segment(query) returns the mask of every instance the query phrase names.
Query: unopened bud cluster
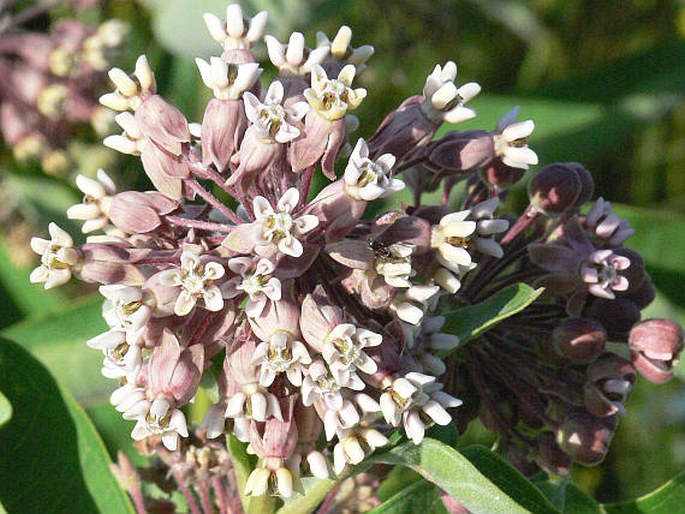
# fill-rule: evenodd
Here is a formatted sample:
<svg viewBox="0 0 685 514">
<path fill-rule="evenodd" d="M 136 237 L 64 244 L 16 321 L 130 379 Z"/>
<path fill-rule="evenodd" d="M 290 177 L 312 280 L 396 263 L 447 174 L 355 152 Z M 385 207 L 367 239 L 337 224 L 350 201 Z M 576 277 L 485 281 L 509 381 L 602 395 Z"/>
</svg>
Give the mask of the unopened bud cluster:
<svg viewBox="0 0 685 514">
<path fill-rule="evenodd" d="M 353 138 L 348 131 L 358 125 L 351 114 L 368 94 L 354 82 L 373 49 L 350 47 L 351 31 L 344 26 L 332 40 L 320 34 L 316 48 L 306 48 L 303 36 L 295 32 L 285 44 L 266 35 L 267 54 L 280 75 L 270 84 L 263 84 L 251 47 L 260 41 L 267 13 L 247 19 L 237 4 L 229 5 L 226 20 L 206 14 L 209 31 L 222 48 L 221 56 L 196 60 L 202 80 L 213 93 L 200 123 L 193 123 L 157 93 L 155 77 L 144 55 L 138 59 L 132 75 L 115 68 L 109 74 L 117 89 L 99 100 L 116 111 L 121 133 L 105 138 L 106 146 L 138 157 L 155 190 L 118 192 L 104 171 L 95 179 L 78 177 L 85 201 L 69 209 L 70 218 L 84 220 L 83 232 L 99 232 L 80 246 L 53 223 L 50 240 L 35 238 L 31 246 L 43 259 L 31 278 L 48 288 L 62 284 L 73 275 L 100 286 L 108 330 L 87 343 L 103 353 L 103 374 L 119 383 L 110 400 L 125 419 L 134 420 L 134 439 L 159 438 L 169 451 L 180 451 L 179 439 L 189 436 L 183 407 L 218 370 L 217 395 L 202 424 L 209 439 L 231 433 L 260 458 L 246 482 L 247 494 L 292 496 L 302 476 L 333 477 L 388 443 L 388 431 L 397 426 L 417 445 L 431 424 L 448 425 L 454 414 L 461 429 L 476 416 L 502 437 L 505 454 L 526 471 L 535 466 L 564 471 L 572 460 L 589 463 L 600 461 L 639 370 L 652 380 L 666 379 L 682 347 L 682 331 L 664 321 L 631 328 L 654 293 L 637 254 L 621 246 L 632 231 L 601 198 L 586 214 L 578 210 L 592 195 L 592 177 L 578 164 L 558 164 L 544 169 L 531 184 L 531 204 L 521 217 L 500 217 L 496 210 L 509 189 L 539 159 L 526 143 L 534 128 L 533 121 L 516 121 L 518 108 L 505 115 L 493 131 L 452 131 L 435 140 L 440 125 L 472 119 L 477 113 L 466 105 L 481 90 L 476 83 L 458 84 L 456 64 L 437 65 L 427 77 L 423 93 L 403 101 L 368 139 Z M 542 299 L 463 346 L 455 335 L 441 332 L 447 311 L 485 300 L 517 281 L 547 288 Z M 366 208 L 410 184 L 414 204 L 369 217 Z M 634 362 L 607 351 L 605 341 L 629 342 Z M 443 186 L 443 203 L 422 204 L 423 193 Z M 319 193 L 310 190 L 314 176 L 321 173 L 330 181 Z"/>
<path fill-rule="evenodd" d="M 0 75 L 2 79 L 0 86 L 0 132 L 6 144 L 12 147 L 16 159 L 20 161 L 40 161 L 44 170 L 50 173 L 61 173 L 69 167 L 69 158 L 66 152 L 67 145 L 78 127 L 89 123 L 98 133 L 109 130 L 111 115 L 97 103 L 94 96 L 106 86 L 106 72 L 113 54 L 121 45 L 127 31 L 126 26 L 119 21 L 109 20 L 96 27 L 88 26 L 74 19 L 61 19 L 51 24 L 45 33 L 26 28 L 31 25 L 38 26 L 37 19 L 46 14 L 51 2 L 45 2 L 45 8 L 35 5 L 21 9 L 0 6 Z M 72 1 L 74 10 L 88 7 L 94 2 Z"/>
</svg>

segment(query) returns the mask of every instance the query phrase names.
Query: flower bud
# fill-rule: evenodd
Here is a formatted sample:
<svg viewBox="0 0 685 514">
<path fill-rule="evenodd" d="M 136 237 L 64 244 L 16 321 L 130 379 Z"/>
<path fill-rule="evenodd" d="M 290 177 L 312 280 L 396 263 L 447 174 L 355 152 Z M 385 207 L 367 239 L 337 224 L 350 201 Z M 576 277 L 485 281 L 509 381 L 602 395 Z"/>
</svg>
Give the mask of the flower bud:
<svg viewBox="0 0 685 514">
<path fill-rule="evenodd" d="M 634 366 L 645 378 L 655 383 L 663 383 L 673 378 L 673 368 L 677 362 L 680 353 L 683 349 L 683 329 L 675 322 L 665 319 L 651 319 L 639 323 L 632 328 L 629 337 L 629 345 L 632 352 L 632 361 Z"/>
<path fill-rule="evenodd" d="M 598 417 L 608 417 L 616 414 L 625 415 L 625 408 L 624 404 L 631 392 L 636 378 L 635 370 L 630 362 L 613 354 L 608 354 L 591 364 L 587 369 L 587 381 L 584 388 L 584 395 L 585 405 L 589 413 Z"/>
<path fill-rule="evenodd" d="M 553 331 L 553 341 L 556 349 L 559 354 L 571 360 L 581 363 L 589 363 L 595 360 L 603 351 L 607 336 L 606 332 L 601 323 L 596 320 L 589 318 L 577 318 L 566 320 Z"/>
<path fill-rule="evenodd" d="M 615 417 L 599 419 L 585 412 L 571 414 L 566 418 L 560 431 L 557 436 L 557 440 L 561 449 L 575 461 L 588 465 L 595 465 L 600 463 L 604 458 L 608 450 L 617 422 Z"/>
<path fill-rule="evenodd" d="M 590 172 L 578 163 L 565 163 L 566 166 L 576 171 L 578 177 L 581 185 L 580 191 L 573 207 L 578 208 L 591 199 L 594 192 L 594 181 Z"/>
<path fill-rule="evenodd" d="M 610 339 L 614 341 L 623 341 L 633 325 L 639 321 L 640 317 L 640 311 L 635 303 L 625 298 L 618 297 L 613 300 L 598 298 L 593 298 L 584 311 L 583 315 L 595 318 L 602 323 L 605 328 Z"/>
<path fill-rule="evenodd" d="M 575 206 L 583 186 L 575 168 L 564 164 L 553 164 L 545 168 L 530 181 L 528 190 L 531 204 L 544 214 L 551 217 L 557 216 Z"/>
<path fill-rule="evenodd" d="M 537 439 L 537 443 L 535 459 L 539 466 L 547 472 L 552 474 L 565 475 L 569 473 L 572 464 L 572 460 L 570 456 L 562 450 L 556 440 L 555 434 L 551 432 L 543 432 Z"/>
</svg>

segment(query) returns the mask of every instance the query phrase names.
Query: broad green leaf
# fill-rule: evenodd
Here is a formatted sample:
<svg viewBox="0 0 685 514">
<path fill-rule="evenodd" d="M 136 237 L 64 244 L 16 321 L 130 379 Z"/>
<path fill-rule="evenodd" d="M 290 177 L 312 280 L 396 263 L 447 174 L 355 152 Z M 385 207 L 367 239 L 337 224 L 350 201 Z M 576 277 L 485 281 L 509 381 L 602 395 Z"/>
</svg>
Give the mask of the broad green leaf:
<svg viewBox="0 0 685 514">
<path fill-rule="evenodd" d="M 511 285 L 480 303 L 462 308 L 446 313 L 447 320 L 442 330 L 447 333 L 456 334 L 460 339 L 462 345 L 472 338 L 483 333 L 505 319 L 521 311 L 536 300 L 542 293 L 544 289 L 534 289 L 523 283 Z"/>
<path fill-rule="evenodd" d="M 11 419 L 12 415 L 12 406 L 10 402 L 4 394 L 0 390 L 0 428 L 5 424 Z"/>
<path fill-rule="evenodd" d="M 448 513 L 441 499 L 441 492 L 435 485 L 421 479 L 409 485 L 380 505 L 369 511 L 369 514 L 405 514 L 426 513 L 437 514 Z"/>
<path fill-rule="evenodd" d="M 101 375 L 102 353 L 87 346 L 86 340 L 108 329 L 101 316 L 102 300 L 99 296 L 80 301 L 57 312 L 24 321 L 2 331 L 2 335 L 15 341 L 28 350 L 42 362 L 79 401 L 92 404 L 108 397 L 115 384 Z"/>
<path fill-rule="evenodd" d="M 685 505 L 685 473 L 682 473 L 653 492 L 635 500 L 631 501 L 614 504 L 602 504 L 602 508 L 606 514 L 662 514 L 666 514 L 682 512 Z"/>
<path fill-rule="evenodd" d="M 572 484 L 569 478 L 565 477 L 556 482 L 546 480 L 541 482 L 535 482 L 535 485 L 556 508 L 564 514 L 603 514 L 602 508 L 599 503 Z"/>
<path fill-rule="evenodd" d="M 42 365 L 24 349 L 9 340 L 0 340 L 0 388 L 14 407 L 14 414 L 10 421 L 0 428 L 0 501 L 9 512 L 34 512 L 43 514 L 69 512 L 120 514 L 132 514 L 134 510 L 128 498 L 116 481 L 109 468 L 109 459 L 105 448 L 89 418 L 73 397 L 61 387 Z"/>
<path fill-rule="evenodd" d="M 531 512 L 554 512 L 554 507 L 534 485 L 519 472 L 505 461 L 498 455 L 482 446 L 472 446 L 461 450 L 462 455 L 467 459 L 485 476 L 519 503 L 524 506 Z"/>
<path fill-rule="evenodd" d="M 520 483 L 507 488 L 522 496 L 514 498 L 493 482 L 464 455 L 440 442 L 426 437 L 419 446 L 410 442 L 402 444 L 384 453 L 370 457 L 366 462 L 407 466 L 454 497 L 473 513 L 495 514 L 502 513 L 511 514 L 532 512 L 545 514 L 558 512 L 537 491 L 537 497 L 528 491 L 519 490 Z"/>
</svg>

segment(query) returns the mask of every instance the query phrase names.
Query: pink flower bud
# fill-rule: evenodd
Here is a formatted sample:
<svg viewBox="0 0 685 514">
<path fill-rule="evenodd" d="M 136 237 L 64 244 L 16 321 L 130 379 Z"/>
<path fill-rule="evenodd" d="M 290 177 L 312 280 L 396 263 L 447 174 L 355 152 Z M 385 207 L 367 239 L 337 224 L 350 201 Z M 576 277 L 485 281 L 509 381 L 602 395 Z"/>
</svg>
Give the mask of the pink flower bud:
<svg viewBox="0 0 685 514">
<path fill-rule="evenodd" d="M 632 352 L 632 361 L 634 366 L 645 378 L 655 383 L 664 383 L 674 376 L 673 369 L 683 348 L 683 329 L 676 323 L 667 319 L 650 319 L 636 324 L 629 333 L 629 345 Z"/>
<path fill-rule="evenodd" d="M 341 309 L 328 303 L 327 298 L 315 292 L 314 295 L 308 294 L 302 303 L 302 309 L 300 320 L 300 329 L 305 340 L 310 346 L 319 352 L 323 351 L 323 344 L 324 340 L 330 331 L 338 325 L 345 323 Z"/>
<path fill-rule="evenodd" d="M 178 203 L 157 192 L 150 192 L 142 193 L 128 190 L 113 197 L 110 209 L 108 214 L 113 224 L 118 228 L 128 233 L 144 233 L 152 231 L 161 224 L 160 215 L 165 215 L 178 208 Z"/>
<path fill-rule="evenodd" d="M 149 362 L 149 385 L 151 392 L 155 395 L 163 394 L 174 399 L 180 404 L 187 403 L 196 393 L 203 370 L 204 360 L 204 348 L 200 345 L 194 345 L 188 348 L 182 349 L 176 336 L 169 330 L 163 331 L 161 344 L 153 350 Z"/>
<path fill-rule="evenodd" d="M 213 163 L 221 174 L 226 171 L 231 158 L 239 147 L 247 126 L 243 102 L 242 100 L 228 100 L 210 99 L 204 113 L 201 136 L 203 163 L 206 167 Z"/>
<path fill-rule="evenodd" d="M 135 119 L 138 124 L 143 135 L 156 144 L 173 155 L 178 156 L 182 151 L 182 144 L 190 142 L 190 134 L 186 118 L 178 109 L 167 102 L 160 95 L 152 95 L 143 101 L 135 113 Z"/>
</svg>

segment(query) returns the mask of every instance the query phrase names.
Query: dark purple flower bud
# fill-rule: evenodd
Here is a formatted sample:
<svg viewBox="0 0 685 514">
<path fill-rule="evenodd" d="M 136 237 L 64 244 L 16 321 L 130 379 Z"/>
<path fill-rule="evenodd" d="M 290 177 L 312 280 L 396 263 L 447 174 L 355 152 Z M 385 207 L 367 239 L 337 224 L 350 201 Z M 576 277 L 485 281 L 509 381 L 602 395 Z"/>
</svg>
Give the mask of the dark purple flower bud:
<svg viewBox="0 0 685 514">
<path fill-rule="evenodd" d="M 589 318 L 577 318 L 573 319 L 568 319 L 553 331 L 553 340 L 555 347 L 559 354 L 576 362 L 583 363 L 589 363 L 595 360 L 603 352 L 607 336 L 605 329 L 599 321 Z"/>
<path fill-rule="evenodd" d="M 656 291 L 649 278 L 647 275 L 641 286 L 637 289 L 631 291 L 623 296 L 634 303 L 637 307 L 637 308 L 641 310 L 645 308 L 653 302 L 656 296 Z"/>
<path fill-rule="evenodd" d="M 589 297 L 592 299 L 588 303 L 583 312 L 583 316 L 595 318 L 601 322 L 608 334 L 610 340 L 617 341 L 625 341 L 628 333 L 633 325 L 639 321 L 640 317 L 640 310 L 634 302 L 625 298 L 618 297 L 613 300 L 609 300 L 601 298 Z"/>
<path fill-rule="evenodd" d="M 421 109 L 421 105 L 424 100 L 424 96 L 414 96 L 405 100 L 398 108 L 387 115 L 373 136 L 369 141 L 370 157 L 374 159 L 385 153 L 393 154 L 398 160 L 404 160 L 408 158 L 420 148 L 430 142 L 436 130 L 435 126 L 425 115 Z"/>
<path fill-rule="evenodd" d="M 571 457 L 568 453 L 564 452 L 557 442 L 555 434 L 551 432 L 544 432 L 538 436 L 536 450 L 535 459 L 537 463 L 542 469 L 551 474 L 566 475 L 569 473 L 573 462 Z"/>
<path fill-rule="evenodd" d="M 508 190 L 526 174 L 526 169 L 512 167 L 505 165 L 501 160 L 497 159 L 480 172 L 481 180 L 499 193 Z"/>
<path fill-rule="evenodd" d="M 684 336 L 682 327 L 669 319 L 650 319 L 636 324 L 629 333 L 629 345 L 632 352 L 632 362 L 636 369 L 648 380 L 655 383 L 664 383 L 673 377 L 673 367 L 677 364 L 678 358 L 684 346 L 683 340 Z"/>
<path fill-rule="evenodd" d="M 438 175 L 449 175 L 469 173 L 483 166 L 494 158 L 494 144 L 492 136 L 484 131 L 474 131 L 460 132 L 454 131 L 447 133 L 444 137 L 430 145 L 426 150 L 428 161 L 425 166 Z"/>
<path fill-rule="evenodd" d="M 528 189 L 531 204 L 547 216 L 554 217 L 559 215 L 576 206 L 578 198 L 583 186 L 575 168 L 564 164 L 553 164 L 543 169 L 530 181 Z"/>
<path fill-rule="evenodd" d="M 600 463 L 604 458 L 607 452 L 617 424 L 616 417 L 599 419 L 585 412 L 571 414 L 566 418 L 558 435 L 558 440 L 560 448 L 575 461 L 587 465 L 595 465 Z"/>
<path fill-rule="evenodd" d="M 587 368 L 587 381 L 584 388 L 585 405 L 589 413 L 598 417 L 608 417 L 616 414 L 625 415 L 625 408 L 624 404 L 631 392 L 636 378 L 636 372 L 630 362 L 614 354 L 606 354 Z"/>
<path fill-rule="evenodd" d="M 581 185 L 580 191 L 575 203 L 574 208 L 579 208 L 593 197 L 594 189 L 594 181 L 590 172 L 581 165 L 580 163 L 565 163 L 566 166 L 576 171 L 578 177 Z"/>
</svg>

